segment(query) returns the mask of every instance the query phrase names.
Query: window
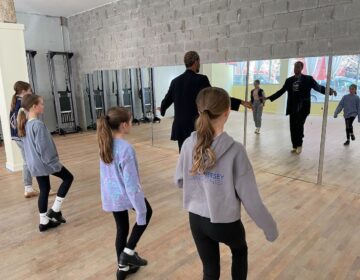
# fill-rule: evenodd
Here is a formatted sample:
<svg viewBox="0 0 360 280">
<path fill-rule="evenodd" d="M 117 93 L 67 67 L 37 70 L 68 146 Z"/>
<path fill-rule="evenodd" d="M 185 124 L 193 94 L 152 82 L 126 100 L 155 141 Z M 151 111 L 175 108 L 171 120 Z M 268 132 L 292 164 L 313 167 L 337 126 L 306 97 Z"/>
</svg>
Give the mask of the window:
<svg viewBox="0 0 360 280">
<path fill-rule="evenodd" d="M 249 78 L 249 84 L 251 84 L 256 80 L 260 80 L 261 85 L 279 84 L 280 76 L 280 60 L 261 60 L 257 61 L 250 61 Z M 239 62 L 234 64 L 234 85 L 246 85 L 246 73 L 247 71 L 246 66 L 246 62 Z"/>
<path fill-rule="evenodd" d="M 360 81 L 359 77 L 360 71 L 360 55 L 352 55 L 348 56 L 334 56 L 333 58 L 331 78 L 330 86 L 337 91 L 338 95 L 336 96 L 330 96 L 330 101 L 339 101 L 344 95 L 348 93 L 350 84 L 356 84 L 360 87 Z M 299 60 L 304 62 L 304 67 L 303 74 L 311 75 L 321 85 L 326 86 L 328 57 L 309 57 L 311 58 L 289 59 L 289 76 L 293 75 L 293 64 Z M 320 103 L 324 102 L 324 95 L 313 90 L 311 91 L 312 102 L 316 102 Z"/>
</svg>

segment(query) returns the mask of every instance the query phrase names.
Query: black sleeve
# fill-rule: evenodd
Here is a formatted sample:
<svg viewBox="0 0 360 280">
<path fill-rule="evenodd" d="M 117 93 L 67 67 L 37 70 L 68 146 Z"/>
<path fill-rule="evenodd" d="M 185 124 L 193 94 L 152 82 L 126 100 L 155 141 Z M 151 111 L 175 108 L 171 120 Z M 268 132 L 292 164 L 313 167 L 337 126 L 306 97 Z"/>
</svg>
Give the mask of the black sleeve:
<svg viewBox="0 0 360 280">
<path fill-rule="evenodd" d="M 205 82 L 204 88 L 209 87 L 211 87 L 211 85 L 207 76 L 205 74 L 205 79 L 204 84 Z"/>
<path fill-rule="evenodd" d="M 323 86 L 319 85 L 315 79 L 311 76 L 310 81 L 311 85 L 312 86 L 310 87 L 316 91 L 321 92 L 319 93 L 325 94 L 326 88 Z"/>
<path fill-rule="evenodd" d="M 240 107 L 242 100 L 237 98 L 232 97 L 230 98 L 231 100 L 231 110 L 236 111 L 238 111 Z"/>
<path fill-rule="evenodd" d="M 267 98 L 272 102 L 282 96 L 288 89 L 288 80 L 286 80 L 282 88 L 278 91 L 272 95 Z"/>
<path fill-rule="evenodd" d="M 172 81 L 169 88 L 168 92 L 162 101 L 161 104 L 160 110 L 161 116 L 164 116 L 166 112 L 167 109 L 172 105 L 174 101 L 173 98 L 173 93 L 174 89 L 173 81 Z"/>
</svg>

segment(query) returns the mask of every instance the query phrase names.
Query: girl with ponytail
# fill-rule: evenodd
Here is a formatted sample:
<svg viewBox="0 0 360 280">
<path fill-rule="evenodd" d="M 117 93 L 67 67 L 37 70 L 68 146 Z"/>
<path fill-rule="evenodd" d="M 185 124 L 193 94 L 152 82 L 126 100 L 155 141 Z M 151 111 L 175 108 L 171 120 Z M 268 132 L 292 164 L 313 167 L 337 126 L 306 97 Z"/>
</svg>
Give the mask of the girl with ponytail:
<svg viewBox="0 0 360 280">
<path fill-rule="evenodd" d="M 176 169 L 175 180 L 177 186 L 183 188 L 184 207 L 189 213 L 189 223 L 195 243 L 203 265 L 203 279 L 220 279 L 220 264 L 219 243 L 223 243 L 230 247 L 232 254 L 232 279 L 247 279 L 247 245 L 245 237 L 245 231 L 239 214 L 242 203 L 249 215 L 264 232 L 267 240 L 273 241 L 278 237 L 277 225 L 261 200 L 251 164 L 244 148 L 240 143 L 235 141 L 224 131 L 224 127 L 230 113 L 230 99 L 228 93 L 221 88 L 209 87 L 200 91 L 196 100 L 199 116 L 196 122 L 196 131 L 184 142 Z"/>
<path fill-rule="evenodd" d="M 44 104 L 43 99 L 39 96 L 33 94 L 24 96 L 21 105 L 23 109 L 19 110 L 17 125 L 18 123 L 18 133 L 22 140 L 24 145 L 25 157 L 30 174 L 36 178 L 39 185 L 40 193 L 38 201 L 38 205 L 40 216 L 39 230 L 42 232 L 66 222 L 61 211 L 62 204 L 73 181 L 73 175 L 60 163 L 56 147 L 51 136 L 44 123 L 38 118 L 44 112 Z M 48 199 L 50 188 L 50 175 L 59 177 L 62 181 L 57 193 L 54 203 L 51 209 L 47 212 L 48 203 Z"/>
<path fill-rule="evenodd" d="M 31 87 L 29 83 L 22 81 L 17 81 L 14 85 L 14 94 L 12 98 L 10 113 L 10 127 L 12 140 L 15 141 L 21 152 L 22 157 L 23 161 L 23 167 L 22 174 L 23 172 L 24 195 L 25 198 L 30 198 L 38 195 L 38 192 L 33 189 L 32 182 L 32 178 L 29 170 L 28 169 L 26 161 L 24 152 L 23 143 L 21 139 L 18 134 L 17 125 L 17 119 L 19 112 L 21 109 L 21 102 L 23 97 L 28 94 L 32 93 Z"/>
<path fill-rule="evenodd" d="M 152 213 L 151 206 L 144 196 L 141 186 L 135 150 L 124 138 L 131 131 L 131 115 L 125 108 L 117 107 L 113 107 L 108 110 L 106 116 L 101 116 L 97 122 L 97 136 L 100 154 L 100 174 L 102 206 L 104 211 L 112 213 L 115 220 L 117 230 L 115 248 L 116 246 L 118 268 L 117 271 L 117 280 L 125 279 L 128 274 L 134 273 L 142 266 L 146 265 L 147 261 L 143 259 L 134 251 L 137 244 L 145 230 L 150 220 Z M 136 213 L 136 222 L 128 240 L 129 226 L 129 222 L 128 211 L 134 209 Z"/>
</svg>

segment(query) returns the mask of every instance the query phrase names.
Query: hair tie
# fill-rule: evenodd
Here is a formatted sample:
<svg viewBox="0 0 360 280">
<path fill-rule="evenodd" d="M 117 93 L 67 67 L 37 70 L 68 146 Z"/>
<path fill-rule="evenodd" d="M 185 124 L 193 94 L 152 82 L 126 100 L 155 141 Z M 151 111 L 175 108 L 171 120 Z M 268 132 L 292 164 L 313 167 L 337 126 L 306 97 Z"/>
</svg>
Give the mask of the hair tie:
<svg viewBox="0 0 360 280">
<path fill-rule="evenodd" d="M 105 120 L 109 122 L 110 118 L 107 114 L 105 117 Z"/>
</svg>

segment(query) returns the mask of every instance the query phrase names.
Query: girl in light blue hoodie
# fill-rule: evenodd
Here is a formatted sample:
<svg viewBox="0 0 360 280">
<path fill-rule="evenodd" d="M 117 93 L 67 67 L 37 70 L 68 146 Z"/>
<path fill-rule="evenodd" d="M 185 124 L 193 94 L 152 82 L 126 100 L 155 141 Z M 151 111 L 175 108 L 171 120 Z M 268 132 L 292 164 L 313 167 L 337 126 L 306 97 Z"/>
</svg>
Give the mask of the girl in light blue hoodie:
<svg viewBox="0 0 360 280">
<path fill-rule="evenodd" d="M 135 252 L 135 248 L 140 240 L 148 225 L 152 215 L 152 209 L 143 192 L 141 186 L 136 156 L 134 148 L 124 138 L 131 131 L 131 113 L 124 108 L 118 107 L 112 107 L 107 112 L 105 116 L 101 116 L 97 122 L 97 135 L 100 153 L 100 170 L 101 192 L 102 206 L 104 211 L 108 212 L 112 212 L 116 225 L 116 240 L 115 244 L 117 255 L 118 266 L 117 273 L 117 280 L 123 280 L 130 274 L 137 272 L 140 266 L 147 266 L 147 260 L 143 259 Z M 128 211 L 133 209 L 136 211 L 136 222 L 129 236 L 129 216 Z"/>
<path fill-rule="evenodd" d="M 245 231 L 240 218 L 240 209 L 242 203 L 248 214 L 263 231 L 268 241 L 273 241 L 278 237 L 277 225 L 261 200 L 251 164 L 244 148 L 241 144 L 233 140 L 223 129 L 230 113 L 230 97 L 224 89 L 211 87 L 201 90 L 196 101 L 199 114 L 196 124 L 196 131 L 184 142 L 176 170 L 175 181 L 178 186 L 183 188 L 184 207 L 189 213 L 190 226 L 195 243 L 203 265 L 203 280 L 209 280 L 220 279 L 220 262 L 219 243 L 224 243 L 230 247 L 232 254 L 232 280 L 247 279 L 247 244 L 245 238 Z"/>
</svg>

